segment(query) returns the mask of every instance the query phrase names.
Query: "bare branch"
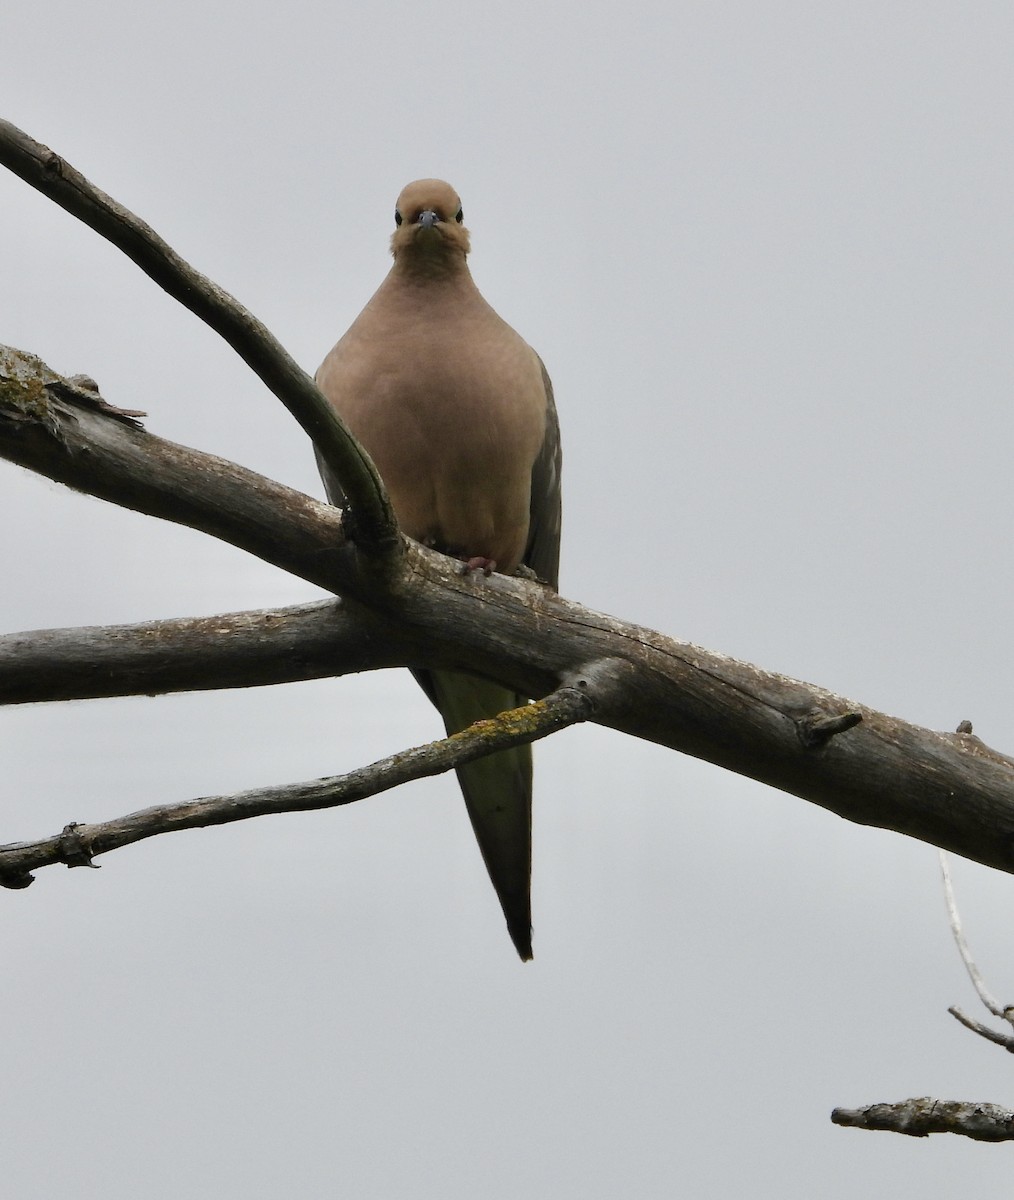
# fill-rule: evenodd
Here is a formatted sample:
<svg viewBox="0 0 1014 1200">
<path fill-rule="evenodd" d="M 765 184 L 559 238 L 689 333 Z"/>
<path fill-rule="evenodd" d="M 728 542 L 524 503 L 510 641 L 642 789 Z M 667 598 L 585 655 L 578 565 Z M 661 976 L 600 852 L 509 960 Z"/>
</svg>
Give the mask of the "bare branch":
<svg viewBox="0 0 1014 1200">
<path fill-rule="evenodd" d="M 1014 1053 L 1014 1035 L 996 1031 L 969 1017 L 961 1010 L 955 1006 L 948 1007 L 948 1012 L 967 1028 L 985 1039 L 1009 1051 Z"/>
<path fill-rule="evenodd" d="M 544 694 L 591 662 L 610 659 L 608 678 L 597 680 L 595 721 L 687 752 L 798 794 L 852 820 L 898 830 L 932 843 L 947 842 L 964 855 L 1011 872 L 1014 866 L 1008 857 L 1014 818 L 1014 772 L 1006 759 L 959 735 L 930 732 L 839 699 L 817 689 L 613 620 L 519 582 L 495 577 L 471 584 L 451 569 L 432 612 L 423 602 L 431 586 L 421 584 L 416 597 L 423 612 L 406 624 L 342 603 L 190 621 L 10 636 L 0 639 L 0 703 L 95 695 L 151 694 L 183 688 L 256 685 L 408 662 L 468 670 L 499 679 L 527 694 Z M 817 706 L 862 712 L 863 722 L 816 751 L 805 750 L 798 740 L 793 712 L 804 715 Z M 198 636 L 207 647 L 202 668 L 194 653 Z M 356 629 L 371 631 L 357 645 Z"/>
<path fill-rule="evenodd" d="M 934 1100 L 928 1096 L 892 1103 L 872 1104 L 859 1109 L 834 1108 L 831 1117 L 833 1123 L 861 1129 L 890 1131 L 916 1137 L 925 1137 L 935 1133 L 952 1133 L 982 1141 L 997 1142 L 1014 1140 L 1014 1113 L 995 1104 Z"/>
<path fill-rule="evenodd" d="M 965 938 L 959 913 L 957 908 L 946 855 L 940 850 L 939 858 L 945 897 L 952 934 L 971 981 L 984 1007 L 993 1015 L 1014 1025 L 1014 1006 L 1002 1006 L 988 989 L 977 967 Z M 967 1028 L 981 1037 L 1014 1053 L 1014 1034 L 999 1032 L 969 1017 L 956 1007 L 952 1005 L 947 1011 Z M 970 723 L 965 721 L 957 728 L 967 734 L 971 734 L 972 728 Z"/>
<path fill-rule="evenodd" d="M 963 932 L 960 916 L 957 909 L 946 854 L 940 850 L 939 858 L 945 897 L 951 931 L 971 981 L 983 1005 L 995 1016 L 1010 1021 L 1012 1020 L 1012 1009 L 1001 1005 L 989 991 L 973 959 Z M 958 1017 L 967 1024 L 967 1020 Z"/>
<path fill-rule="evenodd" d="M 158 285 L 223 337 L 289 410 L 320 451 L 327 464 L 333 469 L 356 514 L 356 544 L 382 564 L 394 565 L 400 545 L 397 522 L 375 466 L 319 392 L 311 378 L 297 364 L 264 325 L 222 289 L 190 266 L 144 222 L 89 182 L 82 174 L 51 150 L 6 121 L 0 120 L 0 163 L 111 242 L 141 268 Z"/>
<path fill-rule="evenodd" d="M 618 664 L 594 720 L 679 750 L 817 803 L 855 822 L 896 830 L 1008 872 L 1014 871 L 1014 764 L 970 733 L 936 733 L 913 726 L 820 689 L 583 608 L 533 584 L 494 574 L 488 578 L 462 575 L 455 562 L 410 542 L 398 589 L 379 595 L 359 578 L 354 557 L 342 541 L 338 511 L 226 461 L 166 442 L 75 402 L 40 376 L 38 386 L 0 387 L 0 454 L 75 487 L 147 513 L 207 531 L 291 572 L 354 599 L 369 599 L 373 635 L 372 666 L 387 666 L 395 659 L 484 675 L 529 696 L 545 695 L 592 661 Z M 22 669 L 3 686 L 6 703 L 71 696 L 152 693 L 163 687 L 215 686 L 212 678 L 169 681 L 175 667 L 150 655 L 144 668 L 123 669 L 118 677 L 83 682 L 82 665 L 93 652 L 108 653 L 115 635 L 63 632 L 51 644 L 69 657 L 66 672 L 43 645 L 33 661 L 50 681 L 44 694 Z M 286 667 L 276 658 L 259 679 L 250 672 L 246 684 L 312 677 L 321 672 L 308 661 L 321 651 L 319 628 Z M 24 636 L 4 642 L 9 664 L 32 655 Z"/>
<path fill-rule="evenodd" d="M 136 511 L 206 532 L 287 571 L 333 591 L 355 591 L 358 575 L 344 538 L 340 511 L 229 461 L 170 442 L 98 410 L 94 395 L 86 396 L 32 354 L 0 346 L 0 456 L 72 488 Z"/>
<path fill-rule="evenodd" d="M 393 622 L 374 617 L 366 607 L 337 598 L 300 606 L 124 625 L 46 630 L 0 636 L 0 705 L 142 694 L 146 695 L 255 686 L 338 676 L 362 671 L 417 664 L 420 660 L 417 639 L 406 637 Z"/>
<path fill-rule="evenodd" d="M 207 797 L 175 805 L 155 806 L 117 819 L 93 824 L 70 823 L 60 834 L 43 840 L 0 846 L 0 887 L 23 888 L 33 882 L 32 870 L 62 862 L 69 866 L 93 866 L 93 857 L 162 833 L 229 823 L 268 814 L 316 810 L 344 805 L 382 792 L 412 780 L 435 775 L 502 749 L 534 741 L 589 717 L 594 709 L 594 680 L 580 678 L 539 701 L 503 713 L 442 740 L 398 753 L 345 775 L 273 788 L 252 790 L 230 796 Z"/>
</svg>

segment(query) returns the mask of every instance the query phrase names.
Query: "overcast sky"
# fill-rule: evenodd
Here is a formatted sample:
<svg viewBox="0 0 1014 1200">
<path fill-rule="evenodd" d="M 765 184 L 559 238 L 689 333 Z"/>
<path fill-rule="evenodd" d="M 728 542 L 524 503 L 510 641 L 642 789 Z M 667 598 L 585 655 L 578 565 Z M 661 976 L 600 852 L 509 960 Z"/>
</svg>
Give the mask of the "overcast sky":
<svg viewBox="0 0 1014 1200">
<path fill-rule="evenodd" d="M 261 317 L 312 371 L 384 277 L 395 196 L 410 178 L 445 176 L 463 195 L 475 277 L 487 298 L 541 353 L 554 380 L 565 449 L 562 592 L 586 604 L 806 680 L 935 729 L 970 719 L 988 744 L 1014 752 L 1012 584 L 1014 12 L 1008 1 L 461 4 L 72 3 L 18 0 L 4 15 L 3 115 L 65 157 Z M 975 1000 L 949 938 L 932 847 L 847 823 L 803 801 L 608 731 L 583 727 L 536 748 L 533 964 L 516 960 L 453 780 L 435 779 L 347 808 L 159 838 L 104 858 L 101 871 L 43 870 L 29 891 L 2 893 L 4 1086 L 0 1091 L 0 1156 L 7 1195 L 138 1200 L 356 1196 L 459 1200 L 1003 1195 L 1013 1151 L 945 1137 L 921 1141 L 831 1127 L 830 1108 L 923 1095 L 1014 1104 L 1012 1063 L 945 1013 Z M 438 735 L 438 718 L 404 671 L 273 689 L 7 709 L 0 716 L 6 842 L 158 803 L 335 773 Z M 37 353 L 60 372 L 93 374 L 111 403 L 147 410 L 151 432 L 224 456 L 322 497 L 307 439 L 232 352 L 104 241 L 15 178 L 0 174 L 0 341 Z M 300 603 L 321 593 L 210 539 L 115 509 L 0 462 L 0 630 L 108 623 Z M 968 934 L 994 992 L 1014 1000 L 1014 880 L 958 861 L 953 869 Z"/>
</svg>

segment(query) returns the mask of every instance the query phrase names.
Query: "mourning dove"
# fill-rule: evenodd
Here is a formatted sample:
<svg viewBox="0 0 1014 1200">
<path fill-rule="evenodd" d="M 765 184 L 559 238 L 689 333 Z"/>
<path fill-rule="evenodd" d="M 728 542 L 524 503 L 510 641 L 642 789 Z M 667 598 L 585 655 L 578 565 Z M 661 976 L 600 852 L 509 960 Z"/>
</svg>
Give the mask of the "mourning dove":
<svg viewBox="0 0 1014 1200">
<path fill-rule="evenodd" d="M 316 384 L 376 463 L 404 532 L 421 543 L 464 561 L 468 568 L 514 573 L 523 564 L 545 583 L 557 588 L 561 517 L 559 430 L 550 380 L 538 355 L 482 298 L 465 263 L 470 246 L 460 200 L 448 183 L 428 178 L 407 185 L 397 200 L 391 247 L 395 262 L 377 292 L 321 365 Z M 473 828 L 521 960 L 531 959 L 531 748 L 526 745 L 459 767 L 457 773 Z M 448 734 L 525 702 L 527 698 L 490 681 L 457 672 L 416 670 L 413 674 L 442 715 Z M 334 504 L 343 502 L 340 483 L 320 464 L 328 495 Z"/>
</svg>

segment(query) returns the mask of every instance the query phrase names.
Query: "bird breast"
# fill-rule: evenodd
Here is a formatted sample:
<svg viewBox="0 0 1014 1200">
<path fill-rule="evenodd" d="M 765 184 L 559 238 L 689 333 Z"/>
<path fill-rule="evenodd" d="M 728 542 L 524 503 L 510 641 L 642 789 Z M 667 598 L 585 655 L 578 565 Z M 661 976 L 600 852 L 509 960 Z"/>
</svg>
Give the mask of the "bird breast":
<svg viewBox="0 0 1014 1200">
<path fill-rule="evenodd" d="M 327 358 L 318 375 L 320 386 L 377 465 L 405 533 L 449 553 L 493 559 L 503 571 L 512 571 L 521 560 L 527 539 L 532 468 L 545 436 L 547 405 L 540 364 L 533 350 L 489 308 L 450 322 L 415 320 L 408 325 L 389 330 L 352 327 Z"/>
</svg>

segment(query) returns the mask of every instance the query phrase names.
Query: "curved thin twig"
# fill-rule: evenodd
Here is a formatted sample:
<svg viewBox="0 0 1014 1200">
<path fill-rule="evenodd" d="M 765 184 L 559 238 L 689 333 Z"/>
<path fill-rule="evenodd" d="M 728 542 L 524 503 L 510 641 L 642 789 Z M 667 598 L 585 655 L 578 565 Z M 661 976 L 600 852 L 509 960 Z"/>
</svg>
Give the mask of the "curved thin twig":
<svg viewBox="0 0 1014 1200">
<path fill-rule="evenodd" d="M 956 1006 L 950 1006 L 947 1011 L 964 1026 L 981 1037 L 1005 1049 L 1009 1052 L 1014 1053 L 1014 1035 L 1008 1034 L 995 1030 L 968 1016 Z"/>
<path fill-rule="evenodd" d="M 371 460 L 318 391 L 311 377 L 297 364 L 266 327 L 228 293 L 189 265 L 148 225 L 95 186 L 64 159 L 7 121 L 0 120 L 0 163 L 111 242 L 169 294 L 213 329 L 232 347 L 294 416 L 337 476 L 355 514 L 356 544 L 381 565 L 396 561 L 401 542 L 396 521 L 382 481 Z"/>
<path fill-rule="evenodd" d="M 964 934 L 956 903 L 946 854 L 942 849 L 938 852 L 946 903 L 951 931 L 969 977 L 983 1005 L 996 1017 L 1014 1023 L 1014 1010 L 1009 1006 L 1003 1006 L 990 992 L 972 956 Z M 967 1019 L 959 1017 L 970 1028 L 974 1028 L 974 1023 L 969 1023 Z M 957 1012 L 951 1008 L 952 1013 L 957 1016 Z"/>
</svg>

